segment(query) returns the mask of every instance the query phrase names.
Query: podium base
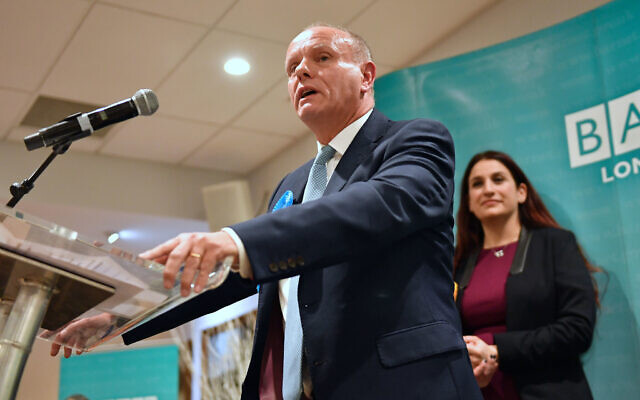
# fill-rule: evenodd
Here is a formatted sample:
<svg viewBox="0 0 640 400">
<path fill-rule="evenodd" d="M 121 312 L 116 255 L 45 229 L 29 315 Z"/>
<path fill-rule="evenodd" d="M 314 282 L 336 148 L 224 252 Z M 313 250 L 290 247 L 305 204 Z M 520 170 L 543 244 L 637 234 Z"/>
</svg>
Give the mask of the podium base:
<svg viewBox="0 0 640 400">
<path fill-rule="evenodd" d="M 0 367 L 0 400 L 11 400 L 15 398 L 22 373 L 36 336 L 40 327 L 51 331 L 56 330 L 113 294 L 115 290 L 111 287 L 59 269 L 0 246 L 0 300 Z"/>
<path fill-rule="evenodd" d="M 13 303 L 13 302 L 8 300 L 4 300 L 0 297 L 0 334 L 2 333 L 12 307 Z"/>
<path fill-rule="evenodd" d="M 55 274 L 43 274 L 41 282 L 22 280 L 19 292 L 0 337 L 0 364 L 4 367 L 0 376 L 0 400 L 14 400 L 23 370 L 37 332 L 44 317 L 51 295 L 53 286 L 55 282 Z"/>
</svg>

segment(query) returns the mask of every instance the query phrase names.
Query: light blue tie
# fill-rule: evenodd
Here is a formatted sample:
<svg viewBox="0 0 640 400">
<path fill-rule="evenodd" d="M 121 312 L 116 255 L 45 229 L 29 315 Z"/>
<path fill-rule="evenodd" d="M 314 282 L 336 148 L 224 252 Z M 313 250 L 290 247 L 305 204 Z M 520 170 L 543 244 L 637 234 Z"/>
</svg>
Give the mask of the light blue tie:
<svg viewBox="0 0 640 400">
<path fill-rule="evenodd" d="M 299 276 L 291 277 L 288 295 L 285 332 L 284 339 L 283 374 L 283 400 L 299 400 L 302 389 L 302 381 L 301 377 L 302 369 L 302 351 L 303 337 L 298 300 L 298 288 Z M 334 155 L 336 150 L 327 145 L 322 147 L 312 165 L 303 197 L 302 203 L 320 198 L 324 192 L 327 185 L 327 173 L 326 164 Z"/>
</svg>

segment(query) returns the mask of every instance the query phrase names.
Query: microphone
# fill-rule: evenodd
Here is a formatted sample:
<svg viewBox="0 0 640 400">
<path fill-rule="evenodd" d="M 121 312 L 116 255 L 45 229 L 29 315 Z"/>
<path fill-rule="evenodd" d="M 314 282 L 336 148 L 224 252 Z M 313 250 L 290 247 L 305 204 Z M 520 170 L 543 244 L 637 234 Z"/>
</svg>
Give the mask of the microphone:
<svg viewBox="0 0 640 400">
<path fill-rule="evenodd" d="M 152 115 L 159 107 L 157 96 L 151 89 L 139 89 L 132 97 L 88 113 L 80 113 L 74 114 L 55 124 L 41 129 L 37 132 L 24 138 L 25 145 L 29 151 L 62 143 L 74 141 L 88 136 L 97 130 L 112 124 L 141 115 Z"/>
</svg>

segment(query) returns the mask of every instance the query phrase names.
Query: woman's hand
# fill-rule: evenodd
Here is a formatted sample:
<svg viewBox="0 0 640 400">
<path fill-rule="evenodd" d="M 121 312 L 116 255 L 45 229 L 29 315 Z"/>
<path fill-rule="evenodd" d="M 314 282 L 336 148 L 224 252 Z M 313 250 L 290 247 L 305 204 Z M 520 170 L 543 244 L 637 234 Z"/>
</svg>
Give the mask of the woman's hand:
<svg viewBox="0 0 640 400">
<path fill-rule="evenodd" d="M 466 344 L 475 377 L 481 389 L 489 384 L 498 367 L 498 353 L 496 345 L 489 345 L 481 339 L 476 336 L 464 336 L 463 338 Z"/>
<path fill-rule="evenodd" d="M 491 381 L 494 375 L 498 368 L 497 362 L 490 360 L 486 360 L 481 363 L 477 367 L 473 368 L 474 376 L 480 388 L 486 387 Z"/>
</svg>

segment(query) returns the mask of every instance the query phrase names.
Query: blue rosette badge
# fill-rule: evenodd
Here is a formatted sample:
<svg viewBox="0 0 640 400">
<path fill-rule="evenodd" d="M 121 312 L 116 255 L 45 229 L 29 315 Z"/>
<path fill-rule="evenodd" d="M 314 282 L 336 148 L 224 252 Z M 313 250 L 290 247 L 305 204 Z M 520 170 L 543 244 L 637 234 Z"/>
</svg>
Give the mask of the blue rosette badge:
<svg viewBox="0 0 640 400">
<path fill-rule="evenodd" d="M 280 198 L 275 205 L 272 210 L 272 212 L 274 212 L 280 209 L 288 207 L 292 205 L 293 203 L 293 194 L 291 190 L 287 190 Z"/>
<path fill-rule="evenodd" d="M 293 194 L 291 190 L 287 190 L 280 198 L 274 206 L 272 210 L 272 212 L 291 206 L 293 203 Z M 260 285 L 257 285 L 257 289 L 259 293 L 260 287 Z"/>
</svg>

